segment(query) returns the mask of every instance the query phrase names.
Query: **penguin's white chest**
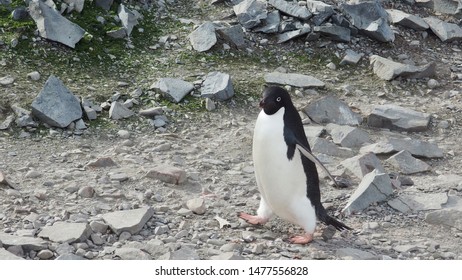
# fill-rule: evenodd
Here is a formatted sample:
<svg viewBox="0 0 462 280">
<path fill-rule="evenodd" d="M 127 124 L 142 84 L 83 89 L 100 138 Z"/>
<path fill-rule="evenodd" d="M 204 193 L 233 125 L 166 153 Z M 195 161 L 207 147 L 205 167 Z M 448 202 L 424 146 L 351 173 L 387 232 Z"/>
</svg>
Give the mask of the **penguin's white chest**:
<svg viewBox="0 0 462 280">
<path fill-rule="evenodd" d="M 288 147 L 284 139 L 284 120 L 283 120 L 285 109 L 281 108 L 279 111 L 272 115 L 266 115 L 262 109 L 259 115 L 255 126 L 253 142 L 253 157 L 256 179 L 259 190 L 262 197 L 275 214 L 287 220 L 300 224 L 298 216 L 300 212 L 305 212 L 312 208 L 311 204 L 307 196 L 307 179 L 302 165 L 300 152 L 296 148 L 294 156 L 291 160 L 288 159 L 287 152 Z"/>
</svg>

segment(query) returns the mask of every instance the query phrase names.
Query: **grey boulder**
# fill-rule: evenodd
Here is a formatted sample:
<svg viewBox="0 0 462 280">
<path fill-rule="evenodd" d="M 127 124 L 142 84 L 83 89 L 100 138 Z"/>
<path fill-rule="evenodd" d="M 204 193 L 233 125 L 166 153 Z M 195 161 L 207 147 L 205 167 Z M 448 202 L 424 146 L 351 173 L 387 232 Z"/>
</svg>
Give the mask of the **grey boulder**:
<svg viewBox="0 0 462 280">
<path fill-rule="evenodd" d="M 63 17 L 59 12 L 45 4 L 44 2 L 38 0 L 34 0 L 29 3 L 29 13 L 30 15 L 36 23 L 41 37 L 64 44 L 72 48 L 75 48 L 75 44 L 81 40 L 86 31 L 76 24 Z"/>
<path fill-rule="evenodd" d="M 211 98 L 220 101 L 224 101 L 229 99 L 234 96 L 234 89 L 230 75 L 225 73 L 215 71 L 215 72 L 208 73 L 202 85 L 201 90 L 201 97 L 207 98 Z"/>
<path fill-rule="evenodd" d="M 235 13 L 240 24 L 245 28 L 250 29 L 260 25 L 261 21 L 267 18 L 267 14 L 266 5 L 267 7 L 266 1 L 260 0 L 244 0 L 238 4 L 233 6 L 234 13 Z"/>
<path fill-rule="evenodd" d="M 357 4 L 341 4 L 340 7 L 343 13 L 350 22 L 364 34 L 372 38 L 382 42 L 393 42 L 395 38 L 394 34 L 388 23 L 388 15 L 385 10 L 381 5 L 379 1 L 368 1 L 364 2 L 361 2 Z"/>
<path fill-rule="evenodd" d="M 436 63 L 432 62 L 421 66 L 417 66 L 395 62 L 391 60 L 381 57 L 377 55 L 371 55 L 370 58 L 370 63 L 373 67 L 373 71 L 380 79 L 385 80 L 391 80 L 398 77 L 409 78 L 423 78 L 435 76 L 436 72 Z"/>
<path fill-rule="evenodd" d="M 194 89 L 194 85 L 192 83 L 176 78 L 161 78 L 149 88 L 155 89 L 161 92 L 164 97 L 175 103 L 179 103 L 182 99 Z"/>
<path fill-rule="evenodd" d="M 383 105 L 377 105 L 368 117 L 367 124 L 372 127 L 383 128 L 402 131 L 415 132 L 419 132 L 427 130 L 430 122 L 431 117 L 430 114 L 415 111 L 411 109 L 392 104 L 387 104 Z"/>
<path fill-rule="evenodd" d="M 288 73 L 272 72 L 264 75 L 265 82 L 269 84 L 288 85 L 301 88 L 309 88 L 324 87 L 325 83 L 311 76 L 302 74 L 294 73 Z"/>
<path fill-rule="evenodd" d="M 81 118 L 82 118 L 82 111 L 80 103 L 76 96 L 68 90 L 62 82 L 55 76 L 51 75 L 46 82 L 42 90 L 32 103 L 32 114 L 42 121 L 54 127 L 65 128 L 72 122 Z"/>
<path fill-rule="evenodd" d="M 211 22 L 205 22 L 192 32 L 189 36 L 189 38 L 193 48 L 197 51 L 202 52 L 207 51 L 211 48 L 217 43 L 217 39 L 215 31 L 215 25 Z"/>
<path fill-rule="evenodd" d="M 352 111 L 344 102 L 333 96 L 328 96 L 320 99 L 310 104 L 303 109 L 303 112 L 313 120 L 314 122 L 323 124 L 328 123 L 333 123 L 341 125 L 351 125 L 353 126 L 358 125 L 362 122 L 362 118 L 357 114 Z"/>
<path fill-rule="evenodd" d="M 388 174 L 377 172 L 379 171 L 375 170 L 374 171 L 366 175 L 361 182 L 355 191 L 351 196 L 348 201 L 345 207 L 342 211 L 347 214 L 350 214 L 361 211 L 365 209 L 373 203 L 384 201 L 393 193 L 392 183 Z"/>
<path fill-rule="evenodd" d="M 462 28 L 456 24 L 446 22 L 434 17 L 426 17 L 428 18 L 424 18 L 425 22 L 430 26 L 430 28 L 441 41 L 446 42 L 450 42 L 458 40 L 462 40 Z"/>
</svg>

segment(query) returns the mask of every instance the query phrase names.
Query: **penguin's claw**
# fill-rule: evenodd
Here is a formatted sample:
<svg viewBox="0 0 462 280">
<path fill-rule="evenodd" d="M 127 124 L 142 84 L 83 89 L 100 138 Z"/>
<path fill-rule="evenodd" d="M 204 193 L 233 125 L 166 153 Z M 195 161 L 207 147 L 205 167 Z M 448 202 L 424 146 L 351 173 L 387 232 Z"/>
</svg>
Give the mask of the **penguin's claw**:
<svg viewBox="0 0 462 280">
<path fill-rule="evenodd" d="M 258 216 L 254 216 L 243 212 L 240 213 L 239 214 L 239 218 L 243 219 L 247 222 L 254 225 L 260 225 L 264 224 L 269 220 Z"/>
<path fill-rule="evenodd" d="M 296 244 L 306 244 L 310 243 L 313 239 L 313 234 L 306 234 L 304 235 L 291 237 L 289 240 L 291 243 Z"/>
</svg>

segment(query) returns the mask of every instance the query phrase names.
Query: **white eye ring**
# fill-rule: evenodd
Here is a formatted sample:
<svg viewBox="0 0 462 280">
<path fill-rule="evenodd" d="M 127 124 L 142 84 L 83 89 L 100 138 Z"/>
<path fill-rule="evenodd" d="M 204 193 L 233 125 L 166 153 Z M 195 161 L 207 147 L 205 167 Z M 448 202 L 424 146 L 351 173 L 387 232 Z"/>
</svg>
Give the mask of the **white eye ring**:
<svg viewBox="0 0 462 280">
<path fill-rule="evenodd" d="M 277 97 L 276 101 L 279 102 L 281 101 L 281 97 Z"/>
</svg>

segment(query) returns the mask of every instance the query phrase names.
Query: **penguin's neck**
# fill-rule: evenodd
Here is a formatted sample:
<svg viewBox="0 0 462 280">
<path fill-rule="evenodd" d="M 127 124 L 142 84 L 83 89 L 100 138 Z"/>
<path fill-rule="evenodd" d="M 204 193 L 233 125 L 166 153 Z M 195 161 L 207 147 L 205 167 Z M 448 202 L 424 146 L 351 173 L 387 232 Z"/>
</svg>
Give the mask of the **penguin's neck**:
<svg viewBox="0 0 462 280">
<path fill-rule="evenodd" d="M 284 125 L 284 119 L 285 109 L 286 108 L 282 107 L 275 113 L 271 115 L 266 114 L 262 109 L 257 119 L 256 128 L 258 134 L 264 137 L 268 137 L 273 136 L 273 138 L 275 134 L 282 134 Z"/>
</svg>

